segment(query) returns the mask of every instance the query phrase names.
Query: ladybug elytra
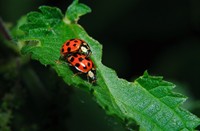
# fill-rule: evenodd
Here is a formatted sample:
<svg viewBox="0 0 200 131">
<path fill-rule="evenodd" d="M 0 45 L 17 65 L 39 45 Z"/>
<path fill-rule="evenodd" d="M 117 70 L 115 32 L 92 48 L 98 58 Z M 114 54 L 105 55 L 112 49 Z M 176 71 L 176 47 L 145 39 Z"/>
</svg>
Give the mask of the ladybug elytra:
<svg viewBox="0 0 200 131">
<path fill-rule="evenodd" d="M 78 53 L 86 55 L 86 57 L 89 57 L 91 55 L 91 51 L 90 48 L 86 42 L 80 39 L 76 39 L 78 38 L 74 39 L 71 39 L 66 41 L 62 46 L 60 51 L 61 55 L 62 58 L 67 57 L 71 54 L 74 53 Z"/>
<path fill-rule="evenodd" d="M 93 63 L 91 59 L 90 59 L 84 55 L 79 53 L 74 53 L 76 54 L 71 54 L 71 55 L 67 57 L 67 60 L 70 65 L 75 67 L 75 68 L 80 72 L 76 74 L 79 74 L 86 73 L 87 75 L 88 80 L 91 79 L 93 84 L 96 80 L 96 70 Z"/>
</svg>

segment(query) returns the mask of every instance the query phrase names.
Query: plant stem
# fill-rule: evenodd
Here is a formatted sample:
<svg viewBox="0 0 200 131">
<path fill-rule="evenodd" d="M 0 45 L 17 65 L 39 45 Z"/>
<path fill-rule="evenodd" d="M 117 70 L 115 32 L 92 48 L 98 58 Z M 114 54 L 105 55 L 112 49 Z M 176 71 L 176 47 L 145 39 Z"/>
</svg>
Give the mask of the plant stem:
<svg viewBox="0 0 200 131">
<path fill-rule="evenodd" d="M 8 30 L 4 24 L 4 23 L 1 17 L 0 18 L 0 30 L 1 34 L 6 38 L 4 39 L 11 40 L 12 40 L 12 38 Z"/>
</svg>

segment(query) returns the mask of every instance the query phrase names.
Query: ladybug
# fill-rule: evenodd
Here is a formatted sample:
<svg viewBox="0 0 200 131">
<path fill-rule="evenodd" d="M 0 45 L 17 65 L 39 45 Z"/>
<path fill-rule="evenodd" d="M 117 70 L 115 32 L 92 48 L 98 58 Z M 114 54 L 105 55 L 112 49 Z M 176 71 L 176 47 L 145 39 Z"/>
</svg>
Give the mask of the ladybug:
<svg viewBox="0 0 200 131">
<path fill-rule="evenodd" d="M 84 55 L 79 53 L 74 53 L 76 54 L 71 54 L 71 55 L 67 57 L 67 60 L 70 65 L 76 68 L 79 72 L 76 74 L 80 74 L 87 73 L 87 76 L 88 82 L 91 78 L 93 84 L 96 80 L 96 70 L 93 63 L 91 59 L 90 59 Z"/>
<path fill-rule="evenodd" d="M 91 51 L 89 45 L 84 41 L 80 39 L 76 39 L 78 38 L 74 39 L 71 39 L 66 41 L 62 46 L 60 51 L 61 57 L 62 58 L 68 57 L 70 54 L 74 53 L 78 53 L 86 55 L 86 57 L 89 57 L 91 55 Z"/>
</svg>

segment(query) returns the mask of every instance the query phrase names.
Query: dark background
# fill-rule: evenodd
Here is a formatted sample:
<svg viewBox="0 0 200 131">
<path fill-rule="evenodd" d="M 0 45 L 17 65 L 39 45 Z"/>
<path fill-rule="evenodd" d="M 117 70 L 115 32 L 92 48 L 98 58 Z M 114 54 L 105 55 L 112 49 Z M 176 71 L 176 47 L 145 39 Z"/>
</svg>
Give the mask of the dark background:
<svg viewBox="0 0 200 131">
<path fill-rule="evenodd" d="M 155 0 L 95 0 L 78 0 L 92 8 L 92 13 L 88 14 L 80 19 L 79 23 L 83 26 L 90 36 L 99 41 L 103 46 L 103 63 L 107 66 L 116 70 L 119 77 L 129 80 L 129 81 L 141 76 L 146 69 L 152 75 L 159 75 L 164 76 L 164 79 L 177 84 L 177 88 L 175 89 L 189 97 L 189 105 L 186 101 L 185 107 L 200 117 L 200 104 L 199 100 L 200 96 L 200 84 L 199 80 L 200 68 L 200 0 L 169 0 L 165 1 Z M 44 67 L 34 60 L 26 65 L 27 70 L 32 70 L 45 89 L 47 94 L 51 94 L 47 101 L 45 101 L 46 105 L 36 102 L 38 106 L 33 112 L 28 115 L 23 116 L 24 121 L 30 117 L 30 122 L 21 126 L 27 126 L 27 129 L 32 129 L 34 124 L 38 129 L 46 129 L 51 130 L 45 127 L 51 125 L 53 129 L 68 130 L 69 129 L 73 131 L 84 129 L 88 131 L 97 130 L 112 130 L 116 131 L 124 129 L 119 123 L 112 118 L 108 117 L 91 99 L 89 94 L 83 91 L 68 87 L 60 80 L 52 70 Z M 33 10 L 38 11 L 39 5 L 47 5 L 59 7 L 64 13 L 67 7 L 72 1 L 64 0 L 45 0 L 41 1 L 37 0 L 0 0 L 0 10 L 2 19 L 9 25 L 15 25 L 18 19 L 23 15 Z M 4 98 L 7 92 L 12 92 L 12 87 L 17 84 L 12 78 L 19 79 L 19 87 L 31 94 L 31 90 L 25 88 L 29 85 L 22 83 L 27 75 L 27 71 L 18 71 L 17 75 L 10 77 L 12 71 L 18 68 L 14 68 L 8 76 L 8 72 L 1 72 L 2 78 L 1 83 L 3 88 L 1 98 Z M 16 59 L 15 53 L 8 54 L 10 49 L 1 45 L 1 58 L 0 65 L 9 59 Z M 56 109 L 51 110 L 44 116 L 34 118 L 31 114 L 38 113 L 42 113 L 41 108 L 45 111 L 52 107 Z M 19 110 L 23 111 L 27 109 L 28 104 L 21 104 Z M 38 119 L 44 118 L 52 122 L 41 124 Z M 17 128 L 15 118 L 10 124 L 12 128 Z M 55 79 L 54 84 L 48 84 L 48 79 Z M 51 78 L 47 77 L 49 73 L 56 76 Z M 53 94 L 50 91 L 58 89 L 57 93 Z M 61 95 L 58 99 L 54 100 L 59 93 Z M 62 98 L 63 92 L 65 92 L 66 97 Z M 63 110 L 64 114 L 59 114 L 60 110 Z M 10 85 L 4 84 L 11 81 Z M 30 101 L 36 101 L 29 97 Z M 62 109 L 64 104 L 66 109 Z M 58 120 L 56 122 L 50 119 Z M 15 109 L 12 105 L 10 108 Z M 35 84 L 34 88 L 39 84 Z"/>
</svg>

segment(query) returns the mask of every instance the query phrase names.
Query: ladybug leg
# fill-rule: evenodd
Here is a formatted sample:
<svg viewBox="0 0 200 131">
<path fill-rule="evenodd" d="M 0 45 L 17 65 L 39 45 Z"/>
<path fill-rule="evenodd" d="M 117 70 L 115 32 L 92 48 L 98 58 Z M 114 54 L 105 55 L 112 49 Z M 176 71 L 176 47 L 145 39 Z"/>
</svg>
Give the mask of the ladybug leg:
<svg viewBox="0 0 200 131">
<path fill-rule="evenodd" d="M 59 60 L 55 60 L 56 65 L 57 64 L 61 64 L 61 61 Z"/>
<path fill-rule="evenodd" d="M 90 84 L 90 78 L 88 74 L 87 75 L 87 79 Z"/>
<path fill-rule="evenodd" d="M 62 54 L 59 58 L 59 60 L 62 60 L 60 61 L 65 60 L 65 58 Z"/>
<path fill-rule="evenodd" d="M 97 82 L 95 81 L 97 80 L 92 80 L 91 82 L 92 84 Z"/>
<path fill-rule="evenodd" d="M 63 60 L 63 56 L 61 56 L 60 55 L 59 60 Z"/>
<path fill-rule="evenodd" d="M 58 64 L 62 64 L 62 60 L 60 58 L 57 60 L 55 60 L 55 63 Z"/>
<path fill-rule="evenodd" d="M 88 52 L 87 57 L 90 57 L 91 53 L 91 51 L 89 51 L 89 54 Z"/>
<path fill-rule="evenodd" d="M 58 60 L 55 61 L 56 64 L 61 64 L 63 60 L 64 61 L 66 58 L 65 57 L 61 55 Z"/>
<path fill-rule="evenodd" d="M 59 59 L 54 61 L 56 62 L 54 63 L 59 64 L 65 64 L 71 66 L 73 66 L 67 61 L 65 61 L 65 62 Z"/>
<path fill-rule="evenodd" d="M 90 82 L 90 78 L 91 79 L 89 75 L 87 75 L 87 79 L 89 83 L 93 84 L 97 81 L 95 80 L 91 80 Z"/>
<path fill-rule="evenodd" d="M 67 66 L 72 66 L 70 63 L 61 61 L 60 60 L 56 60 L 55 63 L 59 65 L 62 64 L 69 65 Z"/>
<path fill-rule="evenodd" d="M 73 66 L 69 63 L 64 63 L 70 66 Z"/>
<path fill-rule="evenodd" d="M 77 76 L 78 75 L 83 74 L 83 72 L 78 72 L 74 74 L 73 77 Z"/>
</svg>

